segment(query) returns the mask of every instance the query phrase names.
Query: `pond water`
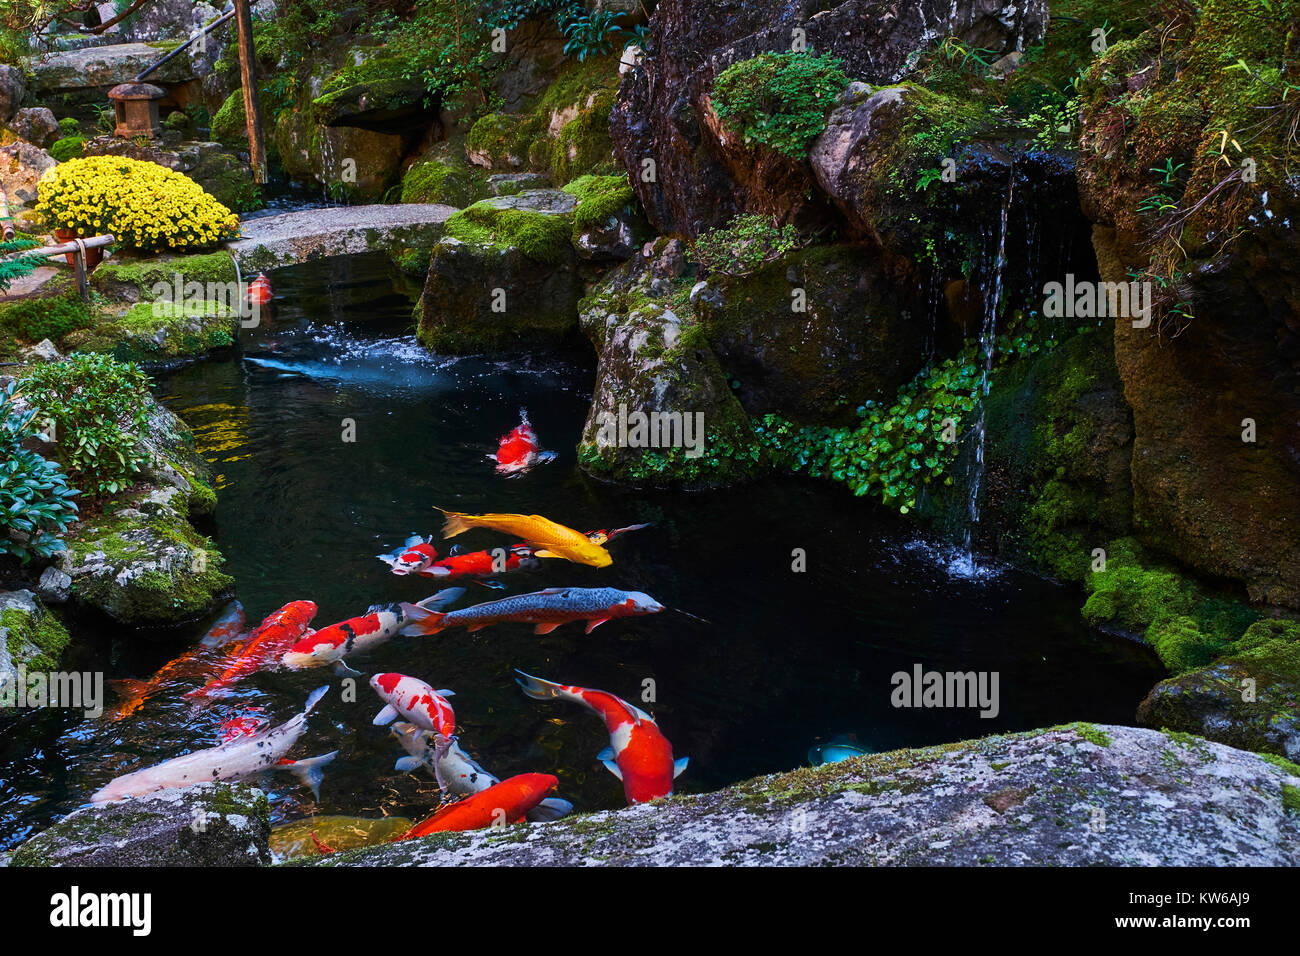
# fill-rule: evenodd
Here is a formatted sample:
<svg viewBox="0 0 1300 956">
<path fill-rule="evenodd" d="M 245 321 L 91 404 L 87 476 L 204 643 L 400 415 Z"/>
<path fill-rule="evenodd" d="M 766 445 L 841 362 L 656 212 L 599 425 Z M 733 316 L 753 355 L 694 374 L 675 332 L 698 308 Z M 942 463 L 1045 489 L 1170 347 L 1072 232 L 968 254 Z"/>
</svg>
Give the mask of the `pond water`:
<svg viewBox="0 0 1300 956">
<path fill-rule="evenodd" d="M 351 664 L 367 674 L 396 669 L 453 691 L 462 745 L 498 777 L 533 770 L 557 774 L 561 793 L 584 811 L 622 806 L 622 785 L 595 760 L 608 741 L 602 723 L 573 705 L 528 700 L 513 683 L 513 668 L 563 682 L 601 688 L 637 702 L 653 686 L 652 710 L 677 755 L 691 757 L 678 792 L 708 791 L 754 775 L 801 766 L 811 745 L 839 734 L 855 734 L 860 746 L 880 751 L 1080 720 L 1131 724 L 1137 703 L 1163 674 L 1146 648 L 1083 627 L 1079 592 L 1007 569 L 973 579 L 952 576 L 939 548 L 921 541 L 916 526 L 826 483 L 776 478 L 718 493 L 648 493 L 603 485 L 582 476 L 573 459 L 595 376 L 591 354 L 451 359 L 426 353 L 412 338 L 412 293 L 381 258 L 358 257 L 278 270 L 270 275 L 280 305 L 274 321 L 245 333 L 242 358 L 194 365 L 158 379 L 157 394 L 189 423 L 218 477 L 219 505 L 210 526 L 252 624 L 289 600 L 318 602 L 317 627 L 363 612 L 373 603 L 422 599 L 435 589 L 424 579 L 394 576 L 376 557 L 414 533 L 437 534 L 441 522 L 434 505 L 454 510 L 538 513 L 581 530 L 653 523 L 610 544 L 615 564 L 602 570 L 549 560 L 540 572 L 502 577 L 507 593 L 472 584 L 461 605 L 552 585 L 609 586 L 645 591 L 673 610 L 649 618 L 610 622 L 586 637 L 577 623 L 539 637 L 526 625 L 499 625 L 471 634 L 459 629 L 433 638 L 399 638 Z M 371 719 L 383 705 L 361 679 L 353 702 L 344 702 L 341 678 L 319 671 L 257 674 L 217 707 L 196 711 L 180 699 L 183 683 L 117 724 L 50 711 L 26 721 L 0 739 L 0 848 L 12 846 L 71 809 L 114 776 L 217 742 L 220 721 L 256 708 L 279 723 L 296 713 L 313 687 L 332 686 L 291 757 L 341 751 L 326 771 L 320 804 L 288 774 L 267 779 L 277 823 L 313 813 L 424 816 L 438 801 L 434 781 L 394 770 L 402 751 Z M 999 713 L 987 720 L 974 709 L 902 709 L 891 706 L 891 675 L 920 664 L 927 670 L 998 672 Z M 166 640 L 105 634 L 69 665 L 105 668 L 109 677 L 146 677 L 197 639 L 203 625 Z M 542 443 L 560 457 L 520 478 L 499 478 L 486 456 L 516 421 L 526 407 Z M 473 549 L 506 543 L 501 536 L 477 530 L 455 540 Z M 807 552 L 807 571 L 792 572 L 794 548 Z"/>
</svg>

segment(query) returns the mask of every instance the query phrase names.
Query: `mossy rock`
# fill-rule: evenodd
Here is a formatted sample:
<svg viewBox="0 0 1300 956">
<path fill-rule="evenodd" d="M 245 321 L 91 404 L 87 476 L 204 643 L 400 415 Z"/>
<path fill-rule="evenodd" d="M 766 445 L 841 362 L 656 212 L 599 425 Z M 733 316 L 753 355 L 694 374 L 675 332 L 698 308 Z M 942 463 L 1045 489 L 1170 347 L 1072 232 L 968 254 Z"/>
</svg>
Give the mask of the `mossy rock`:
<svg viewBox="0 0 1300 956">
<path fill-rule="evenodd" d="M 148 366 L 171 366 L 234 347 L 237 342 L 240 323 L 237 313 L 219 302 L 199 300 L 178 306 L 141 301 L 116 319 L 101 322 L 93 328 L 72 333 L 65 338 L 65 344 L 72 350 L 111 353 L 116 359 Z"/>
<path fill-rule="evenodd" d="M 1212 663 L 1159 683 L 1138 708 L 1138 722 L 1145 726 L 1169 728 L 1197 734 L 1236 747 L 1281 755 L 1292 761 L 1300 760 L 1300 624 L 1293 620 L 1261 619 L 1252 624 L 1238 640 L 1222 647 L 1222 655 Z M 1189 623 L 1183 619 L 1179 627 L 1189 629 Z"/>
<path fill-rule="evenodd" d="M 64 653 L 71 639 L 67 629 L 58 616 L 43 606 L 30 590 L 0 592 L 0 685 L 15 678 L 17 666 L 22 666 L 29 672 L 48 672 L 58 670 Z"/>
<path fill-rule="evenodd" d="M 206 783 L 182 789 L 171 789 L 125 801 L 80 809 L 44 830 L 21 845 L 14 854 L 10 866 L 55 866 L 144 867 L 167 866 L 210 867 L 253 866 L 270 864 L 270 807 L 265 793 L 247 784 Z"/>
<path fill-rule="evenodd" d="M 391 133 L 410 123 L 411 119 L 429 108 L 430 97 L 421 80 L 408 77 L 408 64 L 399 58 L 371 54 L 359 64 L 346 66 L 325 79 L 320 95 L 311 101 L 311 112 L 315 122 L 323 126 L 351 126 Z"/>
<path fill-rule="evenodd" d="M 739 383 L 736 394 L 750 417 L 772 412 L 800 423 L 841 425 L 857 422 L 854 410 L 865 401 L 890 398 L 926 364 L 925 329 L 895 284 L 878 266 L 876 257 L 865 246 L 836 244 L 798 250 L 743 277 L 714 276 L 694 294 L 695 312 L 728 378 Z"/>
<path fill-rule="evenodd" d="M 198 283 L 205 288 L 210 284 L 236 283 L 238 275 L 233 258 L 224 251 L 204 254 L 147 258 L 115 258 L 100 265 L 91 276 L 91 286 L 111 300 L 130 303 L 153 302 L 161 296 L 155 287 L 165 287 L 174 293 L 176 281 L 180 282 L 182 289 L 189 283 Z"/>
</svg>

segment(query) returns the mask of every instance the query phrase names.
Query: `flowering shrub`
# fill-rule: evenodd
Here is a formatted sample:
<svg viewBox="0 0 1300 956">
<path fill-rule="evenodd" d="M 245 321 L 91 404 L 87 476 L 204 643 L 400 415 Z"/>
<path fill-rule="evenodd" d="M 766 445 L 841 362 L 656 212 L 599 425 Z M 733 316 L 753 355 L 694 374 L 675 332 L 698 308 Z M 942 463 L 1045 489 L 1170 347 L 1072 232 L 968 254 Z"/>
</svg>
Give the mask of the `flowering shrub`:
<svg viewBox="0 0 1300 956">
<path fill-rule="evenodd" d="M 48 170 L 39 182 L 37 211 L 52 227 L 71 230 L 86 237 L 111 232 L 121 245 L 145 251 L 199 248 L 239 235 L 239 218 L 186 176 L 154 163 L 108 155 L 68 160 Z"/>
</svg>

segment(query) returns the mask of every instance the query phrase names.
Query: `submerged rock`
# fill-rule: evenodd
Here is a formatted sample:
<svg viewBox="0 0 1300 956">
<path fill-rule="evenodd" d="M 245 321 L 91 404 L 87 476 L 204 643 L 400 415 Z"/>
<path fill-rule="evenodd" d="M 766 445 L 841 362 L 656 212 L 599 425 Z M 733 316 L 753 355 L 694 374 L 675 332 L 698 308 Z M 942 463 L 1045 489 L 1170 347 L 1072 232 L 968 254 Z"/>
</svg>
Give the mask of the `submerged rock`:
<svg viewBox="0 0 1300 956">
<path fill-rule="evenodd" d="M 303 861 L 327 866 L 604 865 L 610 866 L 739 865 L 995 865 L 1292 866 L 1300 864 L 1300 776 L 1259 756 L 1195 738 L 1173 737 L 1143 728 L 1077 725 L 862 757 L 747 781 L 710 794 L 688 796 L 544 824 L 440 835 Z"/>
<path fill-rule="evenodd" d="M 265 793 L 245 784 L 207 783 L 187 788 L 165 790 L 144 797 L 78 810 L 24 843 L 13 854 L 10 866 L 95 866 L 118 867 L 169 866 L 211 867 L 252 866 L 270 863 L 270 809 Z"/>
</svg>

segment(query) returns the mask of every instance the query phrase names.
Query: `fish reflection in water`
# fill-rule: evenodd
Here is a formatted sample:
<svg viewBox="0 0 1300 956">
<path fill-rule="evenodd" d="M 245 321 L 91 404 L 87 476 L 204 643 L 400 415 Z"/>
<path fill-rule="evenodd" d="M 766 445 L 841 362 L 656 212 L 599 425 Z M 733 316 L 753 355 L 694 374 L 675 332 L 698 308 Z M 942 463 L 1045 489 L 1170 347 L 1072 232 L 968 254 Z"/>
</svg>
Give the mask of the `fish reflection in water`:
<svg viewBox="0 0 1300 956">
<path fill-rule="evenodd" d="M 274 827 L 270 837 L 270 849 L 277 862 L 304 856 L 316 855 L 321 852 L 312 838 L 313 834 L 323 844 L 340 851 L 385 843 L 409 831 L 413 825 L 412 819 L 397 816 L 374 819 L 356 816 L 333 815 L 304 818 Z"/>
<path fill-rule="evenodd" d="M 872 751 L 858 746 L 856 734 L 841 734 L 822 744 L 816 745 L 809 749 L 807 756 L 808 762 L 813 766 L 837 762 L 872 753 Z"/>
</svg>

